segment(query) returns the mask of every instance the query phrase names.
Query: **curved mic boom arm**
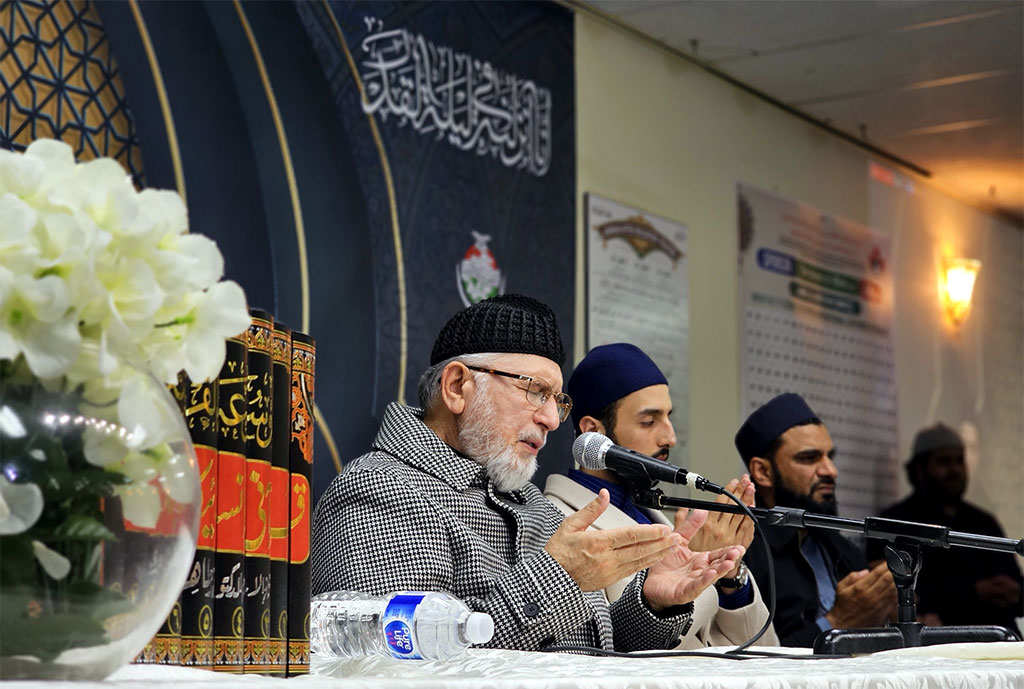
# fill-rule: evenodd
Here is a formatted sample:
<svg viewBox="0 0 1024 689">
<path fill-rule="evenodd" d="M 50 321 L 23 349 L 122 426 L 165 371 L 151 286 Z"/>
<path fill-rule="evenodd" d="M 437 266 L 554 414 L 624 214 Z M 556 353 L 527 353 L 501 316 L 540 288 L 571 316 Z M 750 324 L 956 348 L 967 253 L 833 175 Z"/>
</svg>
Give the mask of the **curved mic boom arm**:
<svg viewBox="0 0 1024 689">
<path fill-rule="evenodd" d="M 752 507 L 751 512 L 761 521 L 769 525 L 802 528 L 810 527 L 861 534 L 867 537 L 892 542 L 911 542 L 919 545 L 946 548 L 956 546 L 1015 553 L 1024 557 L 1024 540 L 952 531 L 943 526 L 872 517 L 861 519 L 845 518 L 808 512 L 802 509 L 779 507 L 768 508 Z M 739 514 L 746 513 L 736 505 L 665 496 L 662 491 L 655 489 L 635 489 L 632 498 L 637 504 L 655 508 L 672 507 L 684 507 Z"/>
<path fill-rule="evenodd" d="M 897 621 L 886 627 L 865 629 L 831 629 L 820 634 L 814 644 L 814 654 L 866 653 L 896 648 L 958 642 L 1020 641 L 1019 635 L 1004 627 L 987 625 L 981 626 L 926 627 L 917 621 L 914 588 L 922 563 L 922 546 L 947 548 L 956 546 L 1015 553 L 1024 557 L 1024 540 L 950 531 L 948 527 L 872 517 L 861 520 L 806 512 L 802 509 L 781 507 L 765 508 L 742 508 L 738 505 L 726 504 L 666 496 L 658 489 L 635 486 L 631 496 L 636 504 L 651 507 L 690 507 L 728 513 L 751 514 L 759 521 L 768 525 L 804 528 L 809 527 L 858 533 L 870 538 L 881 539 L 891 543 L 886 548 L 886 561 L 897 588 L 899 604 Z M 769 620 L 774 617 L 774 580 L 769 583 Z"/>
</svg>

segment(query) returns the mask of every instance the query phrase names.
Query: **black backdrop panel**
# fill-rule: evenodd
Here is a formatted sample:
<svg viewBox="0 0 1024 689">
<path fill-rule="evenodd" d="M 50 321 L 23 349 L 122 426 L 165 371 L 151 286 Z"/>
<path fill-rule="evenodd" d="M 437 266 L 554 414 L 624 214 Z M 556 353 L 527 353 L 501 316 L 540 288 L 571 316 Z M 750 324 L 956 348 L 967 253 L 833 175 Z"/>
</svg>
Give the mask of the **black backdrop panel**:
<svg viewBox="0 0 1024 689">
<path fill-rule="evenodd" d="M 434 337 L 446 319 L 466 304 L 456 272 L 482 234 L 500 272 L 505 292 L 527 293 L 549 304 L 558 316 L 567 350 L 571 352 L 574 299 L 574 213 L 575 175 L 572 14 L 550 3 L 440 2 L 436 3 L 334 2 L 329 4 L 299 3 L 299 11 L 323 64 L 351 145 L 367 206 L 374 262 L 373 293 L 378 321 L 374 408 L 375 416 L 403 390 L 406 400 L 415 402 L 417 377 L 428 364 Z M 551 105 L 545 132 L 551 143 L 544 159 L 545 168 L 505 164 L 499 155 L 462 149 L 450 139 L 466 140 L 444 118 L 468 124 L 470 105 L 447 107 L 443 101 L 468 88 L 465 80 L 481 79 L 484 63 L 506 76 L 548 91 Z M 406 118 L 384 107 L 371 114 L 381 141 L 378 145 L 350 66 L 353 62 L 368 99 L 378 71 L 373 66 L 377 48 L 390 63 L 388 85 L 396 96 L 419 103 Z M 568 428 L 555 432 L 541 456 L 540 482 L 550 469 L 567 467 L 572 436 Z M 501 114 L 515 111 L 529 99 L 491 100 Z M 403 380 L 399 366 L 403 318 L 407 328 L 407 369 Z M 401 269 L 394 248 L 393 233 L 396 223 L 401 235 Z M 398 272 L 404 271 L 406 310 L 402 313 Z M 389 167 L 395 191 L 389 195 L 385 166 Z M 499 137 L 483 135 L 477 140 L 485 146 Z M 535 146 L 544 135 L 527 138 Z"/>
<path fill-rule="evenodd" d="M 242 284 L 252 305 L 271 310 L 280 321 L 317 338 L 317 402 L 323 423 L 317 426 L 314 492 L 319 497 L 341 463 L 367 450 L 385 406 L 400 396 L 415 404 L 416 385 L 439 327 L 469 299 L 456 270 L 472 271 L 492 256 L 506 292 L 523 292 L 549 303 L 559 317 L 567 351 L 572 352 L 575 176 L 572 14 L 554 4 L 535 2 L 332 2 L 140 2 L 141 23 L 125 2 L 98 3 L 136 121 L 149 186 L 175 187 L 175 172 L 168 125 L 142 35 L 148 31 L 172 112 L 193 231 L 215 238 L 226 259 L 226 276 Z M 523 160 L 524 141 L 530 166 L 454 146 L 443 132 L 426 132 L 393 116 L 364 112 L 358 87 L 371 55 L 362 42 L 372 34 L 394 29 L 416 37 L 435 51 L 465 57 L 477 75 L 485 63 L 518 89 L 533 88 L 549 93 L 551 108 L 542 133 L 513 139 L 505 156 Z M 538 483 L 553 468 L 564 469 L 570 462 L 571 433 L 566 427 L 553 434 L 543 452 Z M 512 99 L 492 101 L 499 116 L 515 115 L 517 106 L 537 113 L 536 104 L 516 90 Z M 338 454 L 331 453 L 324 430 L 334 439 Z"/>
</svg>

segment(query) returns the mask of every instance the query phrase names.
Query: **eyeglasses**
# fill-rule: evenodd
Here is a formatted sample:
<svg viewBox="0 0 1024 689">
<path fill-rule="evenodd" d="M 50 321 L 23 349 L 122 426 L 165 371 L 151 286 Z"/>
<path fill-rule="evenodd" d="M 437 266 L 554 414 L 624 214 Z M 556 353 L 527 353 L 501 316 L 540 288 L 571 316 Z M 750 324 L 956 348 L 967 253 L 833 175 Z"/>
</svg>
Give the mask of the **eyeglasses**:
<svg viewBox="0 0 1024 689">
<path fill-rule="evenodd" d="M 565 393 L 557 393 L 553 392 L 551 385 L 541 378 L 534 377 L 497 370 L 474 366 L 466 366 L 471 370 L 529 382 L 525 390 L 527 400 L 536 407 L 543 407 L 550 399 L 554 399 L 558 412 L 559 422 L 564 422 L 568 417 L 573 404 L 570 396 Z"/>
</svg>

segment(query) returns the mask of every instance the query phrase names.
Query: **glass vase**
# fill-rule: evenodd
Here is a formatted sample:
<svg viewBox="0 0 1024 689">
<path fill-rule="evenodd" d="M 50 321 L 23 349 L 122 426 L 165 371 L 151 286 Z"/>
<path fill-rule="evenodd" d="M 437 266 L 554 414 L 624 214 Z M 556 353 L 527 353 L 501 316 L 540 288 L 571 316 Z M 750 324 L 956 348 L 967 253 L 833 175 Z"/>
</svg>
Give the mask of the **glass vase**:
<svg viewBox="0 0 1024 689">
<path fill-rule="evenodd" d="M 32 375 L 23 359 L 0 361 L 0 634 L 0 678 L 73 679 L 100 680 L 133 659 L 159 629 L 177 601 L 194 555 L 201 496 L 197 463 L 180 407 L 169 390 L 146 372 L 119 367 L 116 378 L 70 384 L 69 379 L 41 380 Z"/>
</svg>

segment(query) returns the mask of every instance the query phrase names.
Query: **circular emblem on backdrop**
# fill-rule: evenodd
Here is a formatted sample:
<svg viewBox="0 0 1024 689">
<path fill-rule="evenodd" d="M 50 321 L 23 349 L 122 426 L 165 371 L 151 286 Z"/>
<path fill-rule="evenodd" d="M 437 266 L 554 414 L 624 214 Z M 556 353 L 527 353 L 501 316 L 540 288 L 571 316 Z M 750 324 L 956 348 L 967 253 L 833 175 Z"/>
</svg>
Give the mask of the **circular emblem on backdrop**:
<svg viewBox="0 0 1024 689">
<path fill-rule="evenodd" d="M 466 307 L 488 298 L 503 294 L 505 290 L 505 279 L 488 245 L 492 237 L 471 231 L 475 243 L 466 251 L 461 262 L 455 266 L 459 296 Z"/>
<path fill-rule="evenodd" d="M 232 614 L 231 623 L 232 633 L 235 638 L 243 638 L 244 620 L 244 609 L 240 607 L 234 610 Z"/>
</svg>

